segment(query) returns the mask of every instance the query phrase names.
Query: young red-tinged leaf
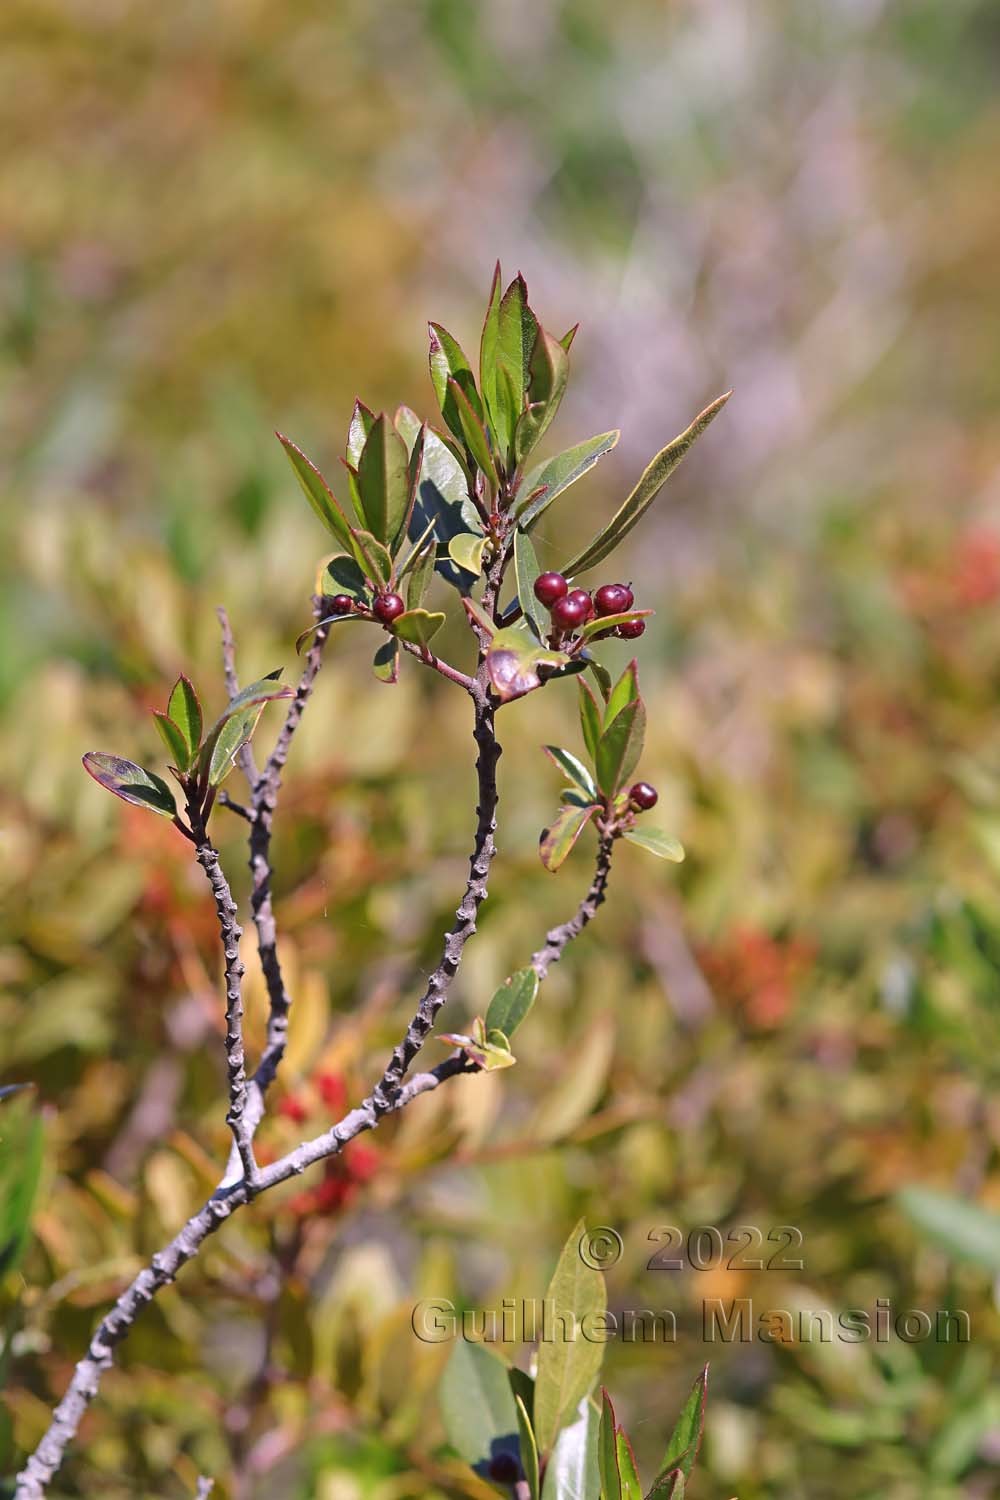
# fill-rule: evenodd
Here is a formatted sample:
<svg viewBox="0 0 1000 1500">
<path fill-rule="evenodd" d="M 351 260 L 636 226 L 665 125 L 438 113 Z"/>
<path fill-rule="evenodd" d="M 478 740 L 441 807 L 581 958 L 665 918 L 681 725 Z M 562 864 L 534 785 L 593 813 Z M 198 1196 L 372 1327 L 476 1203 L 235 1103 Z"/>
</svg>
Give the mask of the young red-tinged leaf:
<svg viewBox="0 0 1000 1500">
<path fill-rule="evenodd" d="M 538 688 L 542 681 L 542 673 L 545 669 L 556 670 L 570 660 L 564 653 L 541 646 L 527 631 L 514 626 L 497 632 L 491 641 L 486 658 L 486 666 L 493 689 L 502 701 L 510 701 Z"/>
<path fill-rule="evenodd" d="M 521 1466 L 528 1486 L 530 1500 L 540 1500 L 539 1458 L 537 1445 L 529 1416 L 521 1398 L 515 1395 L 519 1433 L 519 1442 Z"/>
<path fill-rule="evenodd" d="M 565 392 L 569 373 L 568 357 L 562 346 L 542 329 L 539 329 L 531 359 L 528 395 L 529 406 L 521 415 L 516 426 L 514 452 L 517 463 L 522 463 L 541 440 L 557 414 Z"/>
<path fill-rule="evenodd" d="M 590 569 L 616 549 L 640 519 L 660 491 L 667 479 L 728 400 L 731 392 L 727 392 L 702 411 L 687 429 L 663 449 L 649 464 L 631 493 L 612 519 L 593 541 L 560 570 L 567 576 Z"/>
<path fill-rule="evenodd" d="M 580 326 L 577 322 L 563 335 L 559 341 L 564 350 L 569 353 Z"/>
<path fill-rule="evenodd" d="M 532 968 L 517 970 L 495 993 L 486 1012 L 485 1023 L 488 1033 L 498 1029 L 510 1038 L 528 1014 L 536 997 L 539 985 L 538 976 Z"/>
<path fill-rule="evenodd" d="M 644 739 L 646 715 L 640 699 L 624 707 L 602 733 L 595 760 L 598 786 L 606 796 L 613 796 L 628 779 L 640 757 Z"/>
<path fill-rule="evenodd" d="M 349 427 L 346 449 L 346 459 L 351 468 L 357 471 L 365 444 L 375 422 L 375 413 L 357 398 L 356 400 Z"/>
<path fill-rule="evenodd" d="M 520 485 L 514 509 L 524 527 L 529 529 L 560 494 L 592 469 L 601 458 L 615 447 L 621 432 L 615 430 L 594 437 L 569 449 L 529 471 Z M 539 488 L 543 492 L 536 497 Z"/>
<path fill-rule="evenodd" d="M 574 1339 L 560 1338 L 539 1343 L 534 1408 L 534 1429 L 540 1453 L 547 1454 L 551 1451 L 563 1422 L 592 1388 L 601 1364 L 603 1348 L 600 1342 L 580 1337 Z M 587 1231 L 582 1218 L 571 1232 L 562 1250 L 546 1294 L 556 1322 L 563 1316 L 568 1327 L 578 1329 L 601 1320 L 607 1308 L 604 1275 L 585 1264 L 580 1255 L 581 1240 Z"/>
<path fill-rule="evenodd" d="M 497 626 L 483 609 L 479 603 L 470 597 L 464 597 L 462 602 L 471 623 L 491 639 L 497 635 Z"/>
<path fill-rule="evenodd" d="M 191 754 L 185 738 L 176 724 L 165 714 L 159 711 L 153 711 L 154 721 L 168 752 L 172 756 L 174 763 L 179 771 L 186 772 L 190 764 Z"/>
<path fill-rule="evenodd" d="M 573 755 L 568 750 L 552 745 L 545 745 L 543 751 L 570 781 L 592 800 L 598 800 L 598 789 L 588 769 Z"/>
<path fill-rule="evenodd" d="M 579 633 L 584 640 L 589 640 L 606 632 L 612 631 L 618 625 L 651 616 L 655 611 L 648 609 L 639 609 L 593 619 L 583 626 Z"/>
<path fill-rule="evenodd" d="M 602 1500 L 622 1500 L 622 1486 L 617 1439 L 618 1430 L 614 1408 L 607 1390 L 602 1387 L 602 1409 L 598 1437 L 598 1462 Z"/>
<path fill-rule="evenodd" d="M 616 1443 L 619 1473 L 621 1482 L 621 1500 L 643 1500 L 643 1493 L 633 1450 L 629 1439 L 623 1428 L 619 1426 L 616 1433 Z"/>
<path fill-rule="evenodd" d="M 697 1459 L 703 1435 L 709 1366 L 706 1364 L 691 1390 L 669 1440 L 661 1464 L 657 1484 L 671 1471 L 679 1469 L 685 1478 L 690 1475 Z"/>
<path fill-rule="evenodd" d="M 499 344 L 499 314 L 501 298 L 501 268 L 498 260 L 495 267 L 487 311 L 484 321 L 480 344 L 480 378 L 479 385 L 486 413 L 492 414 L 496 404 L 496 381 L 497 355 Z"/>
<path fill-rule="evenodd" d="M 599 1415 L 590 1399 L 586 1397 L 579 1403 L 574 1419 L 562 1428 L 546 1466 L 541 1500 L 600 1500 L 601 1490 L 597 1449 Z"/>
<path fill-rule="evenodd" d="M 648 1493 L 647 1500 L 684 1500 L 686 1489 L 686 1483 L 685 1476 L 682 1470 L 678 1468 L 668 1472 L 656 1481 Z"/>
<path fill-rule="evenodd" d="M 167 714 L 181 734 L 186 745 L 188 762 L 193 758 L 200 745 L 203 727 L 202 707 L 192 683 L 183 673 L 172 687 L 167 706 Z M 179 769 L 185 768 L 178 762 Z"/>
<path fill-rule="evenodd" d="M 628 831 L 624 836 L 626 840 L 662 859 L 677 863 L 683 862 L 685 855 L 683 845 L 676 839 L 668 836 L 663 830 L 641 826 Z"/>
<path fill-rule="evenodd" d="M 542 832 L 539 845 L 539 854 L 544 867 L 554 874 L 569 855 L 580 835 L 597 810 L 592 803 L 582 807 L 567 804 L 562 806 L 549 827 Z"/>
<path fill-rule="evenodd" d="M 441 612 L 430 612 L 421 608 L 417 608 L 400 614 L 393 623 L 392 628 L 397 638 L 424 648 L 445 623 L 445 615 Z"/>
<path fill-rule="evenodd" d="M 473 410 L 463 392 L 453 379 L 449 381 L 449 389 L 453 396 L 458 414 L 465 443 L 475 462 L 492 486 L 496 487 L 499 482 L 497 472 L 484 426 Z"/>
<path fill-rule="evenodd" d="M 375 538 L 393 550 L 406 520 L 410 490 L 406 446 L 383 412 L 375 420 L 365 443 L 358 467 L 358 485 L 367 527 Z"/>
<path fill-rule="evenodd" d="M 145 808 L 172 819 L 176 816 L 176 806 L 173 795 L 167 783 L 159 776 L 126 759 L 104 752 L 89 752 L 83 756 L 83 764 L 88 773 L 100 784 L 124 801 L 136 806 Z"/>
<path fill-rule="evenodd" d="M 620 710 L 640 697 L 637 660 L 633 658 L 622 673 L 609 694 L 603 717 L 602 727 L 607 728 Z"/>
<path fill-rule="evenodd" d="M 481 575 L 483 555 L 487 539 L 484 535 L 463 532 L 451 538 L 448 544 L 448 555 L 459 567 L 476 576 Z"/>
<path fill-rule="evenodd" d="M 463 441 L 463 431 L 456 407 L 448 387 L 449 378 L 454 379 L 462 390 L 475 413 L 482 420 L 484 415 L 482 403 L 470 364 L 459 344 L 442 325 L 431 322 L 428 326 L 430 341 L 429 363 L 432 383 L 445 422 L 455 436 Z"/>
<path fill-rule="evenodd" d="M 279 432 L 276 436 L 283 447 L 304 493 L 317 516 L 343 547 L 351 549 L 351 535 L 350 526 L 346 516 L 320 472 L 292 441 Z"/>
<path fill-rule="evenodd" d="M 398 680 L 400 649 L 398 641 L 394 637 L 390 637 L 377 648 L 373 661 L 373 673 L 379 681 L 393 686 Z"/>
<path fill-rule="evenodd" d="M 592 762 L 596 761 L 597 750 L 603 726 L 603 708 L 599 706 L 591 688 L 582 678 L 578 681 L 579 697 L 579 709 L 582 734 L 586 748 Z"/>
<path fill-rule="evenodd" d="M 515 531 L 513 549 L 518 603 L 537 641 L 543 641 L 551 626 L 546 613 L 534 595 L 534 584 L 541 573 L 534 547 L 526 532 L 519 528 Z"/>
</svg>

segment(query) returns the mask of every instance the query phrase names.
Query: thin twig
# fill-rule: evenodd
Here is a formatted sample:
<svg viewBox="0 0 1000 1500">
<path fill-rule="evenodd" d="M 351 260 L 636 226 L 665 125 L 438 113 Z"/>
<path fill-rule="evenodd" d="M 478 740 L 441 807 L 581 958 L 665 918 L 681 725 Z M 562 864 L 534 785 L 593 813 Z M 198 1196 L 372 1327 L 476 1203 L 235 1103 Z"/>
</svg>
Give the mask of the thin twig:
<svg viewBox="0 0 1000 1500">
<path fill-rule="evenodd" d="M 600 838 L 594 877 L 586 894 L 572 918 L 548 931 L 544 945 L 532 955 L 530 963 L 541 981 L 545 978 L 551 965 L 559 961 L 567 944 L 579 935 L 593 918 L 606 897 L 606 891 L 610 873 L 614 842 L 614 834 L 603 833 Z"/>
</svg>

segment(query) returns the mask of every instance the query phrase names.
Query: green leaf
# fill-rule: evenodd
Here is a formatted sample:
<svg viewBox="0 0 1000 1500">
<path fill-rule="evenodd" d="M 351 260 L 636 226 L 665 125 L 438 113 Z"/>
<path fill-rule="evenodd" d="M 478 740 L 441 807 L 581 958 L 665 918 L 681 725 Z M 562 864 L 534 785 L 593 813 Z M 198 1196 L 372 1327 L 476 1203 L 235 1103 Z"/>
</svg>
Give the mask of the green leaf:
<svg viewBox="0 0 1000 1500">
<path fill-rule="evenodd" d="M 591 656 L 587 660 L 587 665 L 598 684 L 602 696 L 606 702 L 610 696 L 612 689 L 612 681 L 611 676 L 606 667 L 600 662 Z"/>
<path fill-rule="evenodd" d="M 208 761 L 208 785 L 214 787 L 220 785 L 231 769 L 240 750 L 252 737 L 263 711 L 264 703 L 258 702 L 248 706 L 229 718 L 216 737 Z"/>
<path fill-rule="evenodd" d="M 603 1346 L 599 1340 L 577 1335 L 573 1339 L 559 1338 L 539 1345 L 535 1393 L 534 1422 L 539 1451 L 546 1454 L 552 1448 L 566 1414 L 575 1408 L 592 1387 L 601 1365 Z M 582 1218 L 574 1228 L 564 1246 L 546 1294 L 557 1326 L 561 1315 L 565 1315 L 569 1327 L 579 1329 L 585 1319 L 594 1326 L 607 1309 L 603 1274 L 586 1265 L 578 1252 L 586 1227 Z"/>
<path fill-rule="evenodd" d="M 351 467 L 357 470 L 365 444 L 375 422 L 375 413 L 357 398 L 353 411 L 349 427 L 346 450 L 346 458 Z"/>
<path fill-rule="evenodd" d="M 168 752 L 172 757 L 177 770 L 183 772 L 187 771 L 190 761 L 190 753 L 184 736 L 176 724 L 165 714 L 159 711 L 153 711 L 154 721 Z"/>
<path fill-rule="evenodd" d="M 477 576 L 482 573 L 482 558 L 487 539 L 484 535 L 463 532 L 451 538 L 448 544 L 448 553 L 452 560 L 467 572 Z"/>
<path fill-rule="evenodd" d="M 500 483 L 485 429 L 458 384 L 452 378 L 449 382 L 449 389 L 453 396 L 467 447 L 476 463 L 492 485 L 496 487 Z"/>
<path fill-rule="evenodd" d="M 914 1185 L 902 1189 L 896 1196 L 896 1201 L 915 1226 L 957 1260 L 976 1263 L 995 1273 L 1000 1272 L 1000 1213 L 954 1194 Z"/>
<path fill-rule="evenodd" d="M 446 1435 L 450 1445 L 474 1468 L 484 1470 L 499 1452 L 507 1452 L 516 1458 L 519 1452 L 518 1417 L 505 1366 L 482 1345 L 459 1339 L 454 1345 L 439 1387 L 439 1402 Z"/>
<path fill-rule="evenodd" d="M 89 752 L 83 756 L 83 765 L 90 775 L 109 791 L 130 804 L 148 809 L 172 819 L 176 814 L 176 807 L 170 787 L 162 778 L 126 759 L 105 752 Z"/>
<path fill-rule="evenodd" d="M 497 313 L 496 364 L 493 382 L 487 385 L 487 372 L 483 373 L 483 386 L 488 414 L 502 449 L 509 460 L 513 454 L 516 430 L 523 411 L 531 377 L 531 362 L 539 331 L 537 320 L 528 303 L 527 287 L 520 273 L 510 284 L 501 299 Z"/>
<path fill-rule="evenodd" d="M 392 549 L 397 542 L 406 517 L 410 492 L 406 446 L 383 412 L 375 420 L 366 441 L 358 466 L 358 485 L 367 526 L 375 538 Z"/>
<path fill-rule="evenodd" d="M 560 747 L 547 745 L 542 748 L 546 754 L 571 782 L 593 801 L 598 799 L 598 789 L 588 769 L 572 753 Z"/>
<path fill-rule="evenodd" d="M 614 1408 L 606 1389 L 602 1389 L 602 1410 L 598 1438 L 598 1463 L 602 1500 L 622 1500 L 622 1487 L 617 1440 L 617 1426 Z"/>
<path fill-rule="evenodd" d="M 381 541 L 370 532 L 357 528 L 351 528 L 347 545 L 365 576 L 377 584 L 386 584 L 389 580 L 392 570 L 392 559 L 387 549 Z"/>
<path fill-rule="evenodd" d="M 499 631 L 493 636 L 486 658 L 486 664 L 492 687 L 501 701 L 510 701 L 540 687 L 545 668 L 556 669 L 571 660 L 564 653 L 541 646 L 527 631 L 517 627 L 509 627 Z"/>
<path fill-rule="evenodd" d="M 514 444 L 514 455 L 518 465 L 523 462 L 545 434 L 559 410 L 568 381 L 569 367 L 568 355 L 561 345 L 540 327 L 531 358 L 529 386 L 527 392 L 529 404 L 517 422 Z"/>
<path fill-rule="evenodd" d="M 483 407 L 470 363 L 458 343 L 442 325 L 431 322 L 428 326 L 430 339 L 429 359 L 431 379 L 442 415 L 448 427 L 457 438 L 464 441 L 464 434 L 457 408 L 448 386 L 449 378 L 454 379 L 479 419 L 483 419 Z"/>
<path fill-rule="evenodd" d="M 628 779 L 640 758 L 644 741 L 646 717 L 641 699 L 626 705 L 602 732 L 595 760 L 597 784 L 606 797 L 613 796 Z"/>
<path fill-rule="evenodd" d="M 596 761 L 597 749 L 603 726 L 603 714 L 591 689 L 581 678 L 578 683 L 581 730 L 586 748 L 592 762 Z"/>
<path fill-rule="evenodd" d="M 542 1492 L 542 1500 L 600 1500 L 600 1484 L 597 1453 L 598 1415 L 590 1399 L 586 1397 L 579 1404 L 575 1419 L 561 1429 L 547 1464 Z"/>
<path fill-rule="evenodd" d="M 44 1129 L 42 1117 L 25 1102 L 5 1110 L 0 1128 L 0 1280 L 19 1263 L 29 1241 L 31 1219 L 40 1181 L 44 1154 Z"/>
<path fill-rule="evenodd" d="M 632 492 L 609 523 L 594 540 L 560 570 L 568 576 L 591 568 L 610 554 L 637 523 L 655 498 L 667 479 L 725 404 L 731 393 L 726 393 L 708 406 L 685 431 L 664 448 L 649 464 Z"/>
<path fill-rule="evenodd" d="M 507 1372 L 512 1392 L 515 1398 L 520 1397 L 530 1420 L 533 1422 L 534 1388 L 534 1379 L 526 1372 L 515 1366 L 510 1366 Z"/>
<path fill-rule="evenodd" d="M 558 495 L 586 474 L 603 456 L 614 448 L 620 438 L 620 432 L 616 430 L 592 438 L 567 450 L 530 471 L 519 486 L 514 511 L 524 527 L 530 528 Z M 545 492 L 532 501 L 530 497 L 539 487 L 544 487 Z"/>
<path fill-rule="evenodd" d="M 691 1474 L 699 1453 L 703 1432 L 709 1367 L 707 1363 L 691 1390 L 669 1440 L 661 1463 L 657 1482 L 671 1471 L 679 1469 L 685 1478 Z"/>
<path fill-rule="evenodd" d="M 621 1483 L 621 1492 L 622 1500 L 643 1500 L 643 1494 L 632 1446 L 623 1428 L 619 1426 L 616 1435 L 616 1442 L 618 1465 Z"/>
<path fill-rule="evenodd" d="M 400 577 L 408 575 L 406 597 L 407 606 L 410 611 L 420 607 L 425 596 L 434 572 L 436 556 L 436 544 L 432 541 L 418 551 L 415 549 L 412 567 L 408 566 L 401 571 Z"/>
<path fill-rule="evenodd" d="M 586 641 L 613 630 L 618 625 L 638 619 L 646 618 L 655 612 L 650 609 L 637 609 L 602 617 L 598 617 L 586 623 L 578 633 L 582 639 Z"/>
<path fill-rule="evenodd" d="M 570 803 L 562 806 L 550 825 L 542 833 L 539 845 L 539 851 L 543 866 L 553 874 L 557 871 L 570 853 L 583 830 L 597 810 L 592 803 L 580 808 Z"/>
<path fill-rule="evenodd" d="M 686 856 L 683 846 L 676 838 L 670 837 L 661 829 L 641 827 L 630 830 L 623 835 L 626 840 L 662 859 L 677 863 L 682 862 Z"/>
<path fill-rule="evenodd" d="M 199 748 L 203 729 L 203 718 L 201 704 L 191 681 L 183 673 L 172 688 L 167 705 L 167 714 L 182 735 L 187 751 L 187 764 L 193 759 Z M 185 768 L 178 762 L 179 769 Z"/>
<path fill-rule="evenodd" d="M 419 608 L 404 612 L 395 619 L 392 626 L 394 634 L 400 639 L 420 646 L 425 647 L 445 622 L 445 614 L 440 612 L 432 612 Z"/>
<path fill-rule="evenodd" d="M 568 353 L 570 350 L 580 326 L 579 322 L 571 327 L 561 338 L 559 341 L 563 349 Z"/>
<path fill-rule="evenodd" d="M 380 681 L 390 685 L 395 684 L 398 680 L 400 649 L 398 641 L 395 637 L 389 637 L 377 648 L 373 661 L 373 671 L 376 678 Z"/>
<path fill-rule="evenodd" d="M 525 968 L 514 973 L 496 991 L 486 1012 L 485 1022 L 487 1033 L 498 1029 L 509 1038 L 513 1036 L 517 1028 L 524 1020 L 535 1000 L 539 985 L 538 977 L 533 968 Z"/>
<path fill-rule="evenodd" d="M 324 594 L 331 595 L 345 593 L 356 601 L 367 598 L 369 590 L 365 575 L 355 558 L 351 556 L 338 556 L 329 561 L 324 574 Z"/>
<path fill-rule="evenodd" d="M 648 1493 L 647 1500 L 684 1500 L 686 1488 L 686 1481 L 683 1472 L 679 1469 L 674 1469 L 656 1481 Z"/>
<path fill-rule="evenodd" d="M 251 736 L 263 707 L 267 702 L 294 696 L 294 689 L 278 682 L 279 671 L 248 685 L 232 699 L 207 736 L 201 748 L 198 760 L 199 772 L 203 777 L 207 776 L 209 785 L 218 785 L 228 771 L 236 754 Z"/>
<path fill-rule="evenodd" d="M 480 378 L 479 385 L 486 414 L 492 416 L 497 404 L 497 371 L 499 340 L 499 315 L 501 299 L 501 268 L 498 260 L 495 267 L 487 311 L 484 321 L 480 344 Z"/>
<path fill-rule="evenodd" d="M 351 550 L 351 528 L 346 516 L 320 472 L 292 441 L 280 433 L 276 434 L 286 453 L 302 489 L 317 516 L 343 547 Z"/>
<path fill-rule="evenodd" d="M 623 707 L 640 698 L 637 660 L 633 657 L 609 693 L 603 717 L 602 727 L 607 728 Z"/>
<path fill-rule="evenodd" d="M 365 616 L 355 613 L 344 615 L 328 615 L 315 621 L 298 635 L 295 642 L 296 655 L 300 654 L 303 646 L 320 628 L 329 625 L 340 625 L 359 622 L 366 620 Z"/>
<path fill-rule="evenodd" d="M 540 569 L 533 545 L 526 532 L 519 528 L 515 530 L 513 548 L 518 603 L 536 638 L 542 642 L 551 627 L 547 618 L 534 594 L 534 584 L 540 573 Z"/>
<path fill-rule="evenodd" d="M 539 1500 L 540 1490 L 538 1450 L 528 1413 L 520 1397 L 514 1396 L 518 1420 L 520 1440 L 520 1458 L 522 1469 L 528 1484 L 531 1500 Z"/>
</svg>

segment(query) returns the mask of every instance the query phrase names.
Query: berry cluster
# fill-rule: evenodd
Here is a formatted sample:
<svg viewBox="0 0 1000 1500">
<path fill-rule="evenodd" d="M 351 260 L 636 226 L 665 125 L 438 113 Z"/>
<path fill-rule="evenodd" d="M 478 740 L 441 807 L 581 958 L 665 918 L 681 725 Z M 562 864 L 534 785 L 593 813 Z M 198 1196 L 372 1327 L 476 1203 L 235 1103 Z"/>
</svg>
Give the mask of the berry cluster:
<svg viewBox="0 0 1000 1500">
<path fill-rule="evenodd" d="M 391 592 L 383 592 L 376 595 L 370 609 L 354 601 L 348 594 L 339 594 L 330 598 L 328 607 L 331 613 L 337 616 L 345 616 L 352 613 L 357 613 L 369 618 L 374 618 L 384 625 L 389 626 L 404 612 L 406 607 L 403 598 L 398 594 Z"/>
<path fill-rule="evenodd" d="M 574 632 L 595 618 L 609 617 L 630 611 L 634 603 L 634 595 L 630 586 L 618 583 L 601 585 L 593 594 L 578 588 L 571 590 L 564 576 L 556 572 L 540 574 L 534 585 L 535 598 L 550 611 L 554 634 L 557 638 Z M 625 639 L 636 639 L 645 631 L 645 621 L 640 619 L 620 623 L 607 632 Z"/>
</svg>

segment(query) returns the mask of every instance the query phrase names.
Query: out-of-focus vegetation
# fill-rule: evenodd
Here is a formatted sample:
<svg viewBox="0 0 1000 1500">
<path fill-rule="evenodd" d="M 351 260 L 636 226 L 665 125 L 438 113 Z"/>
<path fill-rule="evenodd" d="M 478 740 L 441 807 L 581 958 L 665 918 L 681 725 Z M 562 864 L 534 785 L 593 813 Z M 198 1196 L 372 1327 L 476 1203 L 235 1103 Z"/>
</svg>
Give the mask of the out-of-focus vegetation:
<svg viewBox="0 0 1000 1500">
<path fill-rule="evenodd" d="M 495 256 L 524 270 L 553 327 L 584 313 L 570 392 L 550 447 L 621 424 L 622 446 L 580 490 L 579 542 L 619 502 L 640 463 L 725 385 L 737 394 L 629 552 L 636 588 L 659 609 L 646 635 L 647 770 L 690 854 L 679 873 L 623 846 L 601 918 L 558 969 L 525 1027 L 516 1070 L 452 1083 L 295 1192 L 270 1197 L 228 1228 L 135 1328 L 54 1494 L 181 1497 L 205 1471 L 228 1497 L 485 1495 L 445 1445 L 434 1394 L 448 1349 L 415 1339 L 409 1314 L 419 1296 L 480 1308 L 539 1292 L 576 1216 L 620 1230 L 625 1254 L 607 1274 L 609 1306 L 675 1309 L 676 1344 L 612 1344 L 604 1372 L 647 1470 L 705 1357 L 714 1367 L 698 1496 L 987 1496 L 1000 1450 L 993 1264 L 907 1187 L 924 1186 L 1000 1208 L 997 1098 L 1000 846 L 1000 420 L 996 343 L 1000 20 L 990 0 L 676 3 L 440 0 L 135 7 L 104 0 L 8 0 L 0 17 L 0 300 L 2 946 L 3 1083 L 34 1079 L 47 1147 L 32 1241 L 4 1280 L 0 1472 L 37 1439 L 99 1309 L 212 1187 L 226 1144 L 215 918 L 176 831 L 101 795 L 79 770 L 81 752 L 130 737 L 182 666 L 206 684 L 219 669 L 214 604 L 229 605 L 246 678 L 291 660 L 323 544 L 270 429 L 294 430 L 321 464 L 337 451 L 354 396 L 430 414 L 422 319 L 438 316 L 469 341 Z M 394 690 L 371 682 L 365 645 L 339 637 L 296 745 L 276 849 L 285 953 L 297 996 L 284 1103 L 266 1129 L 275 1152 L 361 1094 L 391 1046 L 463 880 L 472 785 L 465 703 L 411 670 Z M 554 781 L 536 746 L 565 739 L 576 690 L 566 684 L 505 711 L 501 859 L 450 1024 L 458 1030 L 553 921 L 568 915 L 590 875 L 583 847 L 554 879 L 536 860 Z M 741 1296 L 758 1309 L 967 1309 L 970 1343 L 703 1344 L 702 1301 Z M 658 1225 L 799 1227 L 804 1269 L 647 1271 Z M 4 1144 L 29 1138 L 23 1095 L 0 1105 Z M 249 943 L 251 1039 L 259 1043 L 265 1002 Z M 238 884 L 242 827 L 219 827 Z"/>
</svg>

